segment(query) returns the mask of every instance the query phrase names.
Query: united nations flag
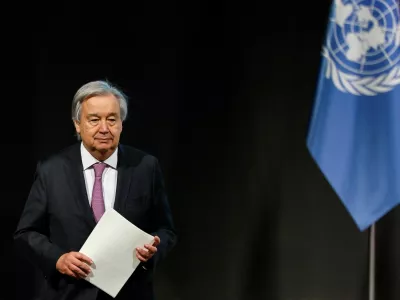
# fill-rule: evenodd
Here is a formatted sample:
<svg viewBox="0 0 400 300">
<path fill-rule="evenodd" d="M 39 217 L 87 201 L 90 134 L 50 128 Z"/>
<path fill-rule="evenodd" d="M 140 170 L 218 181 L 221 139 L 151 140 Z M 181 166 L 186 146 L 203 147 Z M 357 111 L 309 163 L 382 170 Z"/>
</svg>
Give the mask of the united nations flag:
<svg viewBox="0 0 400 300">
<path fill-rule="evenodd" d="M 400 202 L 400 31 L 399 5 L 395 0 L 335 0 L 331 10 L 326 38 L 322 51 L 322 62 L 314 106 L 307 141 L 307 146 L 313 158 L 361 231 L 366 229 L 392 209 Z"/>
</svg>

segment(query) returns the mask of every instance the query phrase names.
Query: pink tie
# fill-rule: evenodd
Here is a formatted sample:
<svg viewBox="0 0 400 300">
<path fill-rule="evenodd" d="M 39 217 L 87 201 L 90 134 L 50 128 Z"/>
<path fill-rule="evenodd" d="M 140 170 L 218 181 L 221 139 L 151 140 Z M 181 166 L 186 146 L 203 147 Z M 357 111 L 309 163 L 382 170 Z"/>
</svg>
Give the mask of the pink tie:
<svg viewBox="0 0 400 300">
<path fill-rule="evenodd" d="M 102 175 L 104 170 L 106 166 L 106 164 L 102 163 L 97 163 L 93 165 L 93 166 L 95 173 L 95 179 L 93 188 L 91 205 L 94 215 L 96 222 L 98 222 L 100 218 L 101 218 L 105 211 L 105 207 L 103 195 L 102 180 Z"/>
</svg>

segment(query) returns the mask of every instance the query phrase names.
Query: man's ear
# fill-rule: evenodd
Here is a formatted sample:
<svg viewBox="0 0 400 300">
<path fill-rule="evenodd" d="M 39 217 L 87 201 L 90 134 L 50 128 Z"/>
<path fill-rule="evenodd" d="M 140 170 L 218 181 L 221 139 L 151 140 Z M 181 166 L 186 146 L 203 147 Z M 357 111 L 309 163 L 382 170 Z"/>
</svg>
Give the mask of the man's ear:
<svg viewBox="0 0 400 300">
<path fill-rule="evenodd" d="M 76 120 L 74 120 L 74 125 L 77 133 L 80 134 L 81 130 L 80 126 L 80 122 Z"/>
</svg>

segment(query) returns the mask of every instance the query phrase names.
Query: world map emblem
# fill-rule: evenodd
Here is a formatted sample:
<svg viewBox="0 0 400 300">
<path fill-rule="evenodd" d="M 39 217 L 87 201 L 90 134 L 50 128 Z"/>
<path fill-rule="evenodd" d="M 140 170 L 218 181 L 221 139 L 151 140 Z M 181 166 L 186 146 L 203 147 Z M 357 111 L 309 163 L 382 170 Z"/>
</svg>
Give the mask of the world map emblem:
<svg viewBox="0 0 400 300">
<path fill-rule="evenodd" d="M 327 66 L 325 74 L 326 78 L 331 79 L 337 89 L 345 93 L 356 95 L 372 96 L 391 91 L 396 85 L 400 84 L 400 39 L 399 4 L 394 0 L 335 0 L 330 20 L 330 24 L 326 42 L 323 48 L 323 55 L 327 62 Z"/>
</svg>

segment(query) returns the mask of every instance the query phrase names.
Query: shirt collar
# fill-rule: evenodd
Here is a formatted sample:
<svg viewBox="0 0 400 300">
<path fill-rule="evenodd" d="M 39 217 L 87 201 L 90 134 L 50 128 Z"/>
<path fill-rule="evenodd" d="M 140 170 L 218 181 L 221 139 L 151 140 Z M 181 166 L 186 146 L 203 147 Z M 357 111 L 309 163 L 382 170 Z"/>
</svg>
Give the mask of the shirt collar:
<svg viewBox="0 0 400 300">
<path fill-rule="evenodd" d="M 93 165 L 99 161 L 91 155 L 89 151 L 84 147 L 83 143 L 81 143 L 81 155 L 83 167 L 84 171 L 85 170 Z M 117 165 L 118 157 L 118 146 L 116 149 L 109 158 L 104 161 L 104 163 L 113 168 L 116 169 Z"/>
</svg>

